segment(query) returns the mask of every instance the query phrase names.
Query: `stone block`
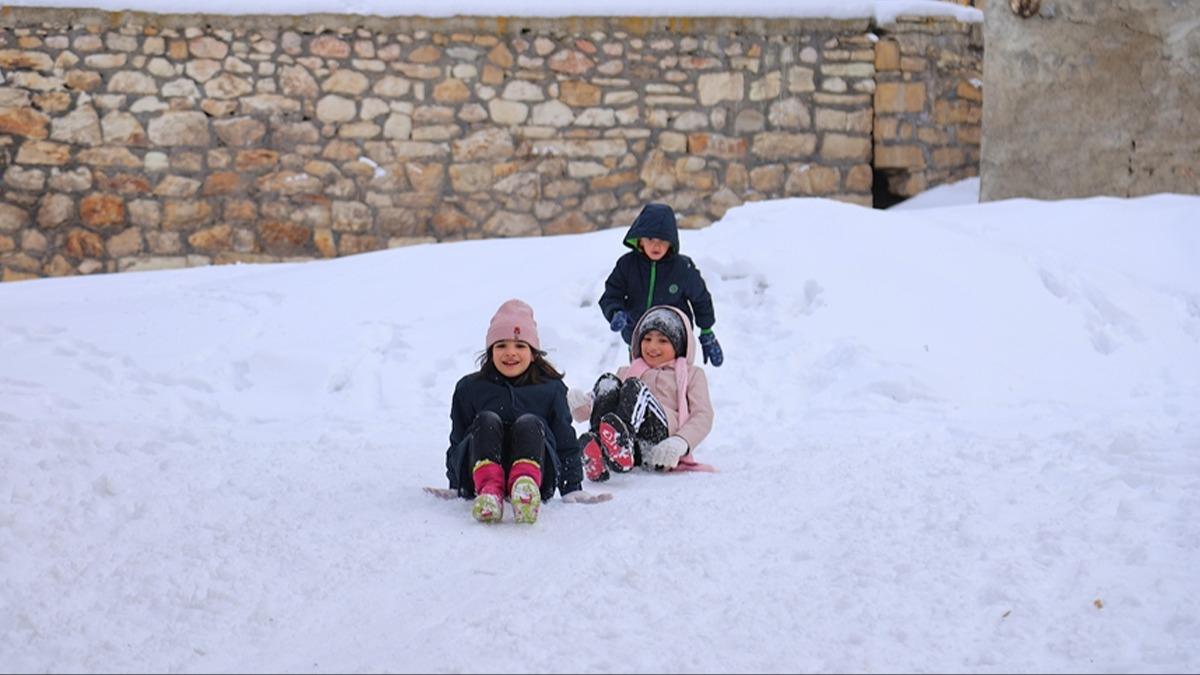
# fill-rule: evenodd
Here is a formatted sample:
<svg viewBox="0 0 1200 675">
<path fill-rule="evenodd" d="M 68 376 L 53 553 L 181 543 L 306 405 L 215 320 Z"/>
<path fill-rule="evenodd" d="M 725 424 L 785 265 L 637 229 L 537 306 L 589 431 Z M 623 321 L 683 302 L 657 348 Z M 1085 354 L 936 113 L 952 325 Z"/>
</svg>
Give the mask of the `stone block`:
<svg viewBox="0 0 1200 675">
<path fill-rule="evenodd" d="M 344 233 L 339 236 L 338 241 L 338 248 L 341 255 L 350 255 L 363 253 L 380 250 L 386 247 L 385 243 L 377 236 L 373 234 Z"/>
<path fill-rule="evenodd" d="M 810 93 L 815 91 L 815 73 L 814 69 L 798 66 L 792 66 L 787 69 L 786 75 L 787 87 L 788 92 L 793 93 Z"/>
<path fill-rule="evenodd" d="M 905 113 L 920 112 L 925 109 L 926 101 L 926 88 L 924 83 L 920 82 L 901 83 L 897 82 L 884 82 L 878 84 L 874 96 L 876 113 Z"/>
<path fill-rule="evenodd" d="M 688 136 L 687 149 L 690 154 L 702 156 L 713 156 L 728 159 L 740 158 L 746 155 L 748 150 L 748 142 L 746 138 L 740 137 L 729 137 L 717 134 L 703 133 L 695 133 Z"/>
<path fill-rule="evenodd" d="M 43 196 L 37 212 L 36 221 L 39 228 L 46 229 L 52 229 L 62 225 L 71 220 L 75 214 L 75 202 L 70 196 L 57 193 L 51 193 Z M 0 230 L 4 230 L 2 208 L 0 210 Z"/>
<path fill-rule="evenodd" d="M 0 202 L 0 232 L 16 232 L 27 225 L 29 221 L 29 214 L 27 210 L 15 205 Z"/>
<path fill-rule="evenodd" d="M 536 235 L 541 233 L 540 227 L 531 214 L 501 211 L 489 218 L 482 228 L 483 232 L 489 236 L 504 237 L 516 237 Z"/>
<path fill-rule="evenodd" d="M 744 74 L 739 73 L 708 73 L 700 75 L 697 86 L 700 104 L 706 106 L 710 106 L 723 101 L 737 102 L 743 100 L 745 87 Z"/>
<path fill-rule="evenodd" d="M 316 56 L 335 59 L 343 59 L 351 57 L 351 48 L 349 44 L 335 36 L 326 34 L 327 35 L 320 35 L 312 40 L 309 46 L 309 52 Z"/>
<path fill-rule="evenodd" d="M 846 110 L 827 108 L 818 108 L 815 117 L 815 125 L 817 129 L 867 134 L 872 131 L 874 116 L 872 110 L 868 108 L 859 110 Z"/>
<path fill-rule="evenodd" d="M 93 193 L 84 197 L 79 204 L 80 219 L 85 226 L 95 230 L 105 230 L 120 226 L 125 223 L 126 210 L 124 200 L 116 195 L 104 193 Z"/>
<path fill-rule="evenodd" d="M 576 80 L 568 80 L 561 83 L 559 89 L 559 98 L 562 102 L 574 107 L 592 107 L 600 105 L 602 96 L 601 88 L 587 82 Z"/>
<path fill-rule="evenodd" d="M 976 102 L 982 102 L 983 98 L 982 89 L 977 80 L 961 80 L 956 87 L 956 93 L 959 98 Z"/>
<path fill-rule="evenodd" d="M 808 104 L 802 99 L 798 97 L 792 97 L 773 102 L 768 108 L 767 118 L 772 125 L 781 128 L 809 128 L 812 121 Z"/>
<path fill-rule="evenodd" d="M 61 166 L 67 164 L 71 156 L 71 146 L 49 141 L 31 140 L 21 144 L 17 152 L 16 163 L 23 164 Z"/>
<path fill-rule="evenodd" d="M 501 129 L 485 129 L 471 134 L 463 139 L 454 141 L 451 145 L 454 160 L 458 162 L 467 162 L 480 159 L 505 159 L 512 156 L 514 152 L 514 145 L 512 136 L 508 131 Z"/>
<path fill-rule="evenodd" d="M 146 131 L 138 120 L 132 114 L 120 111 L 112 111 L 105 115 L 101 122 L 102 133 L 105 144 L 120 145 L 143 146 L 148 145 Z"/>
<path fill-rule="evenodd" d="M 104 256 L 105 251 L 102 238 L 95 233 L 76 228 L 69 232 L 64 242 L 64 253 L 74 259 L 97 258 Z"/>
<path fill-rule="evenodd" d="M 573 50 L 560 50 L 552 55 L 546 62 L 546 66 L 556 72 L 577 76 L 583 75 L 595 67 L 595 62 L 590 58 L 581 52 Z"/>
<path fill-rule="evenodd" d="M 774 195 L 780 192 L 784 184 L 786 174 L 784 165 L 775 164 L 773 165 L 759 166 L 749 171 L 750 183 L 754 190 L 766 195 Z"/>
<path fill-rule="evenodd" d="M 165 202 L 164 206 L 162 226 L 165 230 L 178 231 L 186 231 L 207 225 L 213 218 L 213 207 L 206 201 L 198 200 L 178 200 L 172 199 Z"/>
<path fill-rule="evenodd" d="M 18 165 L 8 167 L 3 173 L 3 183 L 15 189 L 33 192 L 41 192 L 44 188 L 46 181 L 46 172 L 40 169 L 25 169 Z"/>
<path fill-rule="evenodd" d="M 561 215 L 545 225 L 543 229 L 546 235 L 568 234 L 588 232 L 597 229 L 595 225 L 588 217 L 577 211 L 572 210 Z"/>
<path fill-rule="evenodd" d="M 508 127 L 520 125 L 529 117 L 529 106 L 521 102 L 498 99 L 494 99 L 488 102 L 488 112 L 492 120 L 496 125 Z"/>
<path fill-rule="evenodd" d="M 946 148 L 938 148 L 932 151 L 932 163 L 935 168 L 945 168 L 956 167 L 963 164 L 965 160 L 964 149 L 956 147 L 948 147 Z"/>
<path fill-rule="evenodd" d="M 404 164 L 407 179 L 414 190 L 422 192 L 440 193 L 444 182 L 446 172 L 444 166 L 438 163 L 424 163 L 410 162 Z"/>
<path fill-rule="evenodd" d="M 0 107 L 0 134 L 11 134 L 37 140 L 46 139 L 49 134 L 48 126 L 50 118 L 41 112 L 30 107 L 10 108 Z"/>
<path fill-rule="evenodd" d="M 875 167 L 880 168 L 925 169 L 926 162 L 922 147 L 915 145 L 888 145 L 876 144 L 874 149 Z"/>
<path fill-rule="evenodd" d="M 144 244 L 141 229 L 136 227 L 130 227 L 120 233 L 110 237 L 106 243 L 106 249 L 109 257 L 114 258 L 126 257 L 140 253 L 144 250 Z"/>
<path fill-rule="evenodd" d="M 179 146 L 208 146 L 210 142 L 209 130 L 207 118 L 203 112 L 165 112 L 159 117 L 152 119 L 149 124 L 149 135 L 151 142 L 158 146 L 174 147 Z"/>
<path fill-rule="evenodd" d="M 862 161 L 870 161 L 872 146 L 872 139 L 866 136 L 852 136 L 836 133 L 826 133 L 822 140 L 820 153 L 823 158 L 836 161 L 846 159 Z"/>
<path fill-rule="evenodd" d="M 313 240 L 314 246 L 322 257 L 329 258 L 336 257 L 337 253 L 336 243 L 333 232 L 328 229 L 319 229 L 313 232 Z"/>
<path fill-rule="evenodd" d="M 796 195 L 807 196 L 825 195 L 834 193 L 839 189 L 841 176 L 838 168 L 816 165 L 804 164 L 788 170 L 784 191 L 785 195 L 792 196 Z"/>
<path fill-rule="evenodd" d="M 452 78 L 441 81 L 433 87 L 433 100 L 439 103 L 446 104 L 457 104 L 465 102 L 471 98 L 471 91 L 462 80 Z"/>
<path fill-rule="evenodd" d="M 860 164 L 852 167 L 846 172 L 844 188 L 848 191 L 853 192 L 863 192 L 871 194 L 873 186 L 873 170 L 871 166 L 867 164 Z"/>
<path fill-rule="evenodd" d="M 400 235 L 410 237 L 427 235 L 430 226 L 438 239 L 443 240 L 456 237 L 461 238 L 467 233 L 478 230 L 478 225 L 470 216 L 454 206 L 447 204 L 442 204 L 433 214 L 428 224 L 423 220 L 409 223 L 394 232 Z"/>
<path fill-rule="evenodd" d="M 892 71 L 899 70 L 900 66 L 900 49 L 897 41 L 886 39 L 881 39 L 875 46 L 875 67 L 876 71 Z"/>
<path fill-rule="evenodd" d="M 756 157 L 767 160 L 778 159 L 796 159 L 810 157 L 814 153 L 817 138 L 815 134 L 805 133 L 763 132 L 753 136 L 752 154 Z"/>
<path fill-rule="evenodd" d="M 332 226 L 334 231 L 341 232 L 365 232 L 373 226 L 373 217 L 370 207 L 362 202 L 347 200 L 333 200 L 331 213 L 333 219 Z"/>
<path fill-rule="evenodd" d="M 312 236 L 312 230 L 298 223 L 283 221 L 266 221 L 259 227 L 259 239 L 264 250 L 269 253 L 277 255 L 285 255 L 298 253 L 304 251 Z"/>
<path fill-rule="evenodd" d="M 0 68 L 7 70 L 36 70 L 46 72 L 52 71 L 54 65 L 52 60 L 47 54 L 40 52 L 9 49 L 0 49 Z"/>
</svg>

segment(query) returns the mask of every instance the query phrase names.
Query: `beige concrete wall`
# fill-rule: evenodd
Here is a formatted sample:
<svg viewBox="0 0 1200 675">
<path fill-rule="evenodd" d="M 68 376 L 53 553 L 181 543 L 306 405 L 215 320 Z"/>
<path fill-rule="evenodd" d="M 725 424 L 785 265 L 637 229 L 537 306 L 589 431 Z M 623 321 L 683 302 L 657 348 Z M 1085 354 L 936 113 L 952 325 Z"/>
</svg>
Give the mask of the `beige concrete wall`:
<svg viewBox="0 0 1200 675">
<path fill-rule="evenodd" d="M 986 10 L 984 79 L 988 86 L 984 106 L 980 196 L 985 200 L 1023 197 L 1052 199 L 1100 195 L 1134 196 L 1162 192 L 1200 194 L 1200 3 L 1192 0 L 1042 0 L 1040 13 L 1024 20 L 1013 13 L 1007 3 L 993 0 Z"/>
</svg>

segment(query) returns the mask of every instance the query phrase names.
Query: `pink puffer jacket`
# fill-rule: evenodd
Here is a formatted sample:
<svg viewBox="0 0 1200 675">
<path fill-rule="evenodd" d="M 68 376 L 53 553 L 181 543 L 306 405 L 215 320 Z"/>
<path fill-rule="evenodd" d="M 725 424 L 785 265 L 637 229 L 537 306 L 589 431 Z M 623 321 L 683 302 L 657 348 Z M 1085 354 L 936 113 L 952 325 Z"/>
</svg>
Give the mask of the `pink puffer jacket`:
<svg viewBox="0 0 1200 675">
<path fill-rule="evenodd" d="M 714 415 L 705 373 L 701 367 L 694 365 L 695 355 L 700 349 L 690 322 L 683 312 L 673 307 L 667 307 L 679 315 L 686 330 L 687 358 L 678 358 L 673 362 L 654 368 L 648 368 L 644 361 L 640 361 L 641 321 L 635 326 L 631 343 L 631 365 L 619 368 L 616 374 L 622 381 L 636 375 L 647 387 L 663 407 L 668 417 L 669 434 L 681 436 L 688 443 L 689 451 L 693 451 L 711 431 Z M 694 463 L 691 452 L 681 462 Z M 681 383 L 687 389 L 681 400 L 680 387 Z M 643 318 L 650 314 L 649 309 Z"/>
</svg>

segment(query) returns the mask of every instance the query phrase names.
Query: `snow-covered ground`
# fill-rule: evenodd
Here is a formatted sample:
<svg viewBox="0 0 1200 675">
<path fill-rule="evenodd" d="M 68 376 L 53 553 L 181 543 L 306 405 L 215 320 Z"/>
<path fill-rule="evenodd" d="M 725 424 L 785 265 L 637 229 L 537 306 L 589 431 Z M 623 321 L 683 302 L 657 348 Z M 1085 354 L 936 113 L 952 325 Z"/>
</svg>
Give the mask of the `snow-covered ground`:
<svg viewBox="0 0 1200 675">
<path fill-rule="evenodd" d="M 1130 200 L 1014 201 L 878 211 L 822 200 L 771 201 L 737 207 L 711 228 L 681 234 L 714 295 L 725 365 L 708 371 L 716 412 L 715 429 L 696 456 L 721 468 L 720 474 L 622 475 L 601 486 L 614 500 L 592 506 L 549 502 L 533 527 L 476 524 L 465 501 L 440 501 L 421 492 L 424 485 L 441 485 L 454 381 L 474 367 L 492 311 L 511 296 L 534 305 L 544 346 L 573 386 L 584 386 L 625 357 L 595 305 L 626 228 L 549 238 L 426 245 L 315 263 L 222 267 L 0 284 L 0 670 L 212 672 L 437 671 L 745 671 L 1196 672 L 1200 665 L 1200 265 L 1200 198 L 1162 195 Z"/>
<path fill-rule="evenodd" d="M 980 178 L 974 177 L 934 187 L 898 203 L 891 207 L 893 211 L 955 206 L 979 203 Z"/>
</svg>

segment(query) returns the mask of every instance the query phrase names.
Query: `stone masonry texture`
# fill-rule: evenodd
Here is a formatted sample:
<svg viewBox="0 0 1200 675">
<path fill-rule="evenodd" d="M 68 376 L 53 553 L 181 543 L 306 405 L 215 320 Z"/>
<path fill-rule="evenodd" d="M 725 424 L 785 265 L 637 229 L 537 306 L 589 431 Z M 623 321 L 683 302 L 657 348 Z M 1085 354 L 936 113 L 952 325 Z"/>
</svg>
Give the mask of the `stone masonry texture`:
<svg viewBox="0 0 1200 675">
<path fill-rule="evenodd" d="M 871 206 L 877 169 L 898 195 L 976 172 L 979 140 L 979 28 L 944 20 L 905 19 L 877 28 L 868 21 L 638 18 L 552 19 L 481 18 L 427 19 L 322 15 L 221 17 L 5 7 L 0 12 L 0 273 L 3 280 L 242 262 L 310 260 L 427 242 L 572 233 L 627 226 L 646 202 L 662 201 L 676 208 L 683 228 L 705 227 L 742 202 L 793 196 L 820 196 Z"/>
</svg>

